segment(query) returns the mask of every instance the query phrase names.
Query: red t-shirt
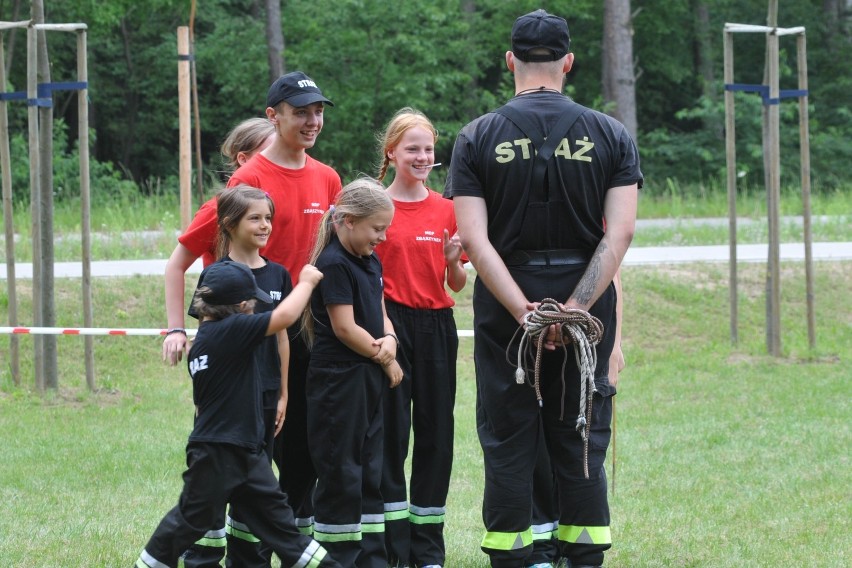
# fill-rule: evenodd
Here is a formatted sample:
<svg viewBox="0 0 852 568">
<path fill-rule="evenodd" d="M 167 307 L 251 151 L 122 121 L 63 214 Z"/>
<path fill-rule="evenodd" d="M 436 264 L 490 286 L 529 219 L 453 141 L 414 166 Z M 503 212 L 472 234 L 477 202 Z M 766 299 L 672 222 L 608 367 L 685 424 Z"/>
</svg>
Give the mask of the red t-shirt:
<svg viewBox="0 0 852 568">
<path fill-rule="evenodd" d="M 443 199 L 440 194 L 430 190 L 426 200 L 414 202 L 394 201 L 395 213 L 385 241 L 379 244 L 375 250 L 383 265 L 384 295 L 389 300 L 415 309 L 436 309 L 452 307 L 454 302 L 445 287 L 446 263 L 443 252 L 443 230 L 447 229 L 451 237 L 457 230 L 452 201 Z"/>
<path fill-rule="evenodd" d="M 259 252 L 269 259 L 285 266 L 296 282 L 314 244 L 320 218 L 333 202 L 341 188 L 340 176 L 332 168 L 308 156 L 304 167 L 300 169 L 285 168 L 272 162 L 261 154 L 257 154 L 238 169 L 229 180 L 228 187 L 244 184 L 264 190 L 270 195 L 275 206 L 272 231 L 266 247 Z M 199 209 L 187 230 L 178 238 L 179 242 L 192 252 L 202 257 L 205 266 L 216 260 L 213 255 L 218 231 L 216 201 L 212 198 Z"/>
</svg>

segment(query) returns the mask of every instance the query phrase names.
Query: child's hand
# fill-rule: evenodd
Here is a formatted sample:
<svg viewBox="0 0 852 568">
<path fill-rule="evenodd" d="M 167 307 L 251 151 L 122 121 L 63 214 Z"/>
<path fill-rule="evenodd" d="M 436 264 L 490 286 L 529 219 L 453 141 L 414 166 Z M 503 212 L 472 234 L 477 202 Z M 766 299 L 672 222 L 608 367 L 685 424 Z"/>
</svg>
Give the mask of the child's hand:
<svg viewBox="0 0 852 568">
<path fill-rule="evenodd" d="M 392 336 L 388 335 L 374 340 L 372 345 L 379 347 L 377 354 L 372 357 L 373 361 L 383 366 L 386 366 L 396 359 L 397 347 L 398 349 L 397 340 Z"/>
<path fill-rule="evenodd" d="M 461 241 L 458 232 L 451 237 L 450 236 L 448 230 L 444 228 L 443 237 L 443 251 L 447 264 L 451 264 L 458 263 L 461 257 L 463 251 Z"/>
<path fill-rule="evenodd" d="M 276 410 L 275 427 L 274 435 L 276 438 L 283 428 L 286 417 L 286 411 L 288 396 L 286 392 L 279 397 Z"/>
<path fill-rule="evenodd" d="M 323 275 L 314 265 L 306 264 L 302 269 L 299 276 L 299 282 L 304 282 L 309 284 L 314 287 L 318 284 L 323 277 Z"/>
<path fill-rule="evenodd" d="M 395 388 L 399 385 L 403 377 L 403 372 L 397 361 L 393 360 L 390 364 L 382 367 L 384 372 L 389 379 L 389 383 L 391 388 Z"/>
<path fill-rule="evenodd" d="M 174 366 L 181 361 L 183 356 L 188 352 L 188 343 L 187 336 L 183 333 L 173 333 L 166 336 L 162 348 L 163 358 L 169 365 Z"/>
</svg>

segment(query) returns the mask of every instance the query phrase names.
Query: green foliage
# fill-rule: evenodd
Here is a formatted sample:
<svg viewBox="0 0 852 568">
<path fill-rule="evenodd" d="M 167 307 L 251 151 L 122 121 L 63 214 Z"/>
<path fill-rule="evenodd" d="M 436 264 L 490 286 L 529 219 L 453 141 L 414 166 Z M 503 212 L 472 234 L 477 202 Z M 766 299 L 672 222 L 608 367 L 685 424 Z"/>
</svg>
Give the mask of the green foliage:
<svg viewBox="0 0 852 568">
<path fill-rule="evenodd" d="M 447 163 L 457 131 L 470 119 L 496 107 L 513 94 L 513 84 L 504 62 L 512 23 L 518 15 L 543 6 L 539 0 L 413 0 L 401 3 L 376 0 L 290 0 L 281 3 L 286 69 L 307 71 L 337 105 L 327 111 L 325 130 L 311 154 L 335 167 L 346 180 L 359 173 L 375 173 L 375 135 L 398 108 L 411 105 L 427 113 L 439 129 L 437 160 Z M 92 157 L 139 184 L 145 193 L 159 190 L 177 194 L 178 148 L 178 109 L 176 81 L 176 28 L 189 24 L 189 3 L 172 0 L 52 0 L 46 7 L 49 22 L 84 22 L 88 24 L 90 123 L 95 134 Z M 681 184 L 700 184 L 724 171 L 722 29 L 726 22 L 765 24 L 766 0 L 632 0 L 639 140 L 649 191 L 658 191 L 669 177 Z M 223 181 L 219 145 L 233 125 L 249 116 L 262 116 L 269 79 L 266 51 L 264 5 L 257 0 L 212 0 L 198 5 L 194 29 L 204 183 L 209 193 Z M 811 165 L 815 191 L 829 190 L 841 183 L 852 153 L 852 77 L 845 68 L 850 41 L 848 19 L 832 17 L 821 0 L 780 0 L 779 26 L 807 28 Z M 603 2 L 599 0 L 551 0 L 542 7 L 567 18 L 576 59 L 564 90 L 580 103 L 607 111 L 601 88 Z M 746 173 L 745 184 L 762 185 L 761 111 L 758 95 L 737 93 L 738 168 Z M 735 35 L 735 83 L 762 83 L 766 39 L 762 33 Z M 784 183 L 793 183 L 799 173 L 796 101 L 782 102 L 782 154 Z M 48 37 L 53 81 L 75 81 L 76 46 L 74 34 L 50 33 Z M 10 56 L 9 89 L 20 90 L 25 86 L 26 52 L 21 31 L 5 32 L 7 43 L 17 34 Z M 797 89 L 796 39 L 781 36 L 781 89 Z M 56 92 L 54 98 L 56 114 L 72 126 L 76 124 L 76 93 Z M 11 105 L 11 132 L 26 132 L 26 112 L 22 105 Z M 697 16 L 700 5 L 706 7 L 709 20 L 704 27 Z M 11 20 L 8 3 L 0 4 L 0 17 Z M 702 56 L 710 61 L 708 78 L 699 64 Z M 439 189 L 443 183 L 440 170 L 431 181 Z"/>
<path fill-rule="evenodd" d="M 54 197 L 60 201 L 79 198 L 80 189 L 79 151 L 75 142 L 73 147 L 69 148 L 68 129 L 63 120 L 59 119 L 54 123 L 53 169 Z M 92 200 L 110 200 L 137 194 L 138 190 L 136 184 L 129 180 L 110 163 L 90 159 L 89 171 L 90 179 L 90 195 Z M 17 133 L 11 136 L 10 145 L 13 197 L 14 201 L 27 205 L 30 200 L 30 178 L 28 145 L 25 133 Z"/>
</svg>

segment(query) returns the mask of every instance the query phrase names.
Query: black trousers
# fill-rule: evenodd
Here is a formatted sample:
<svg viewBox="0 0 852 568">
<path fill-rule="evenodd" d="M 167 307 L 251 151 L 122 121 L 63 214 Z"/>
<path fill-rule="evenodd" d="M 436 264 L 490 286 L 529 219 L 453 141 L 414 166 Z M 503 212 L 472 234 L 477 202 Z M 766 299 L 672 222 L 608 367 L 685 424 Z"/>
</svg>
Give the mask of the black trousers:
<svg viewBox="0 0 852 568">
<path fill-rule="evenodd" d="M 224 511 L 216 521 L 212 529 L 184 553 L 184 568 L 220 568 L 222 558 L 226 558 L 225 566 L 229 568 L 269 568 L 271 564 L 272 549 L 262 543 L 251 532 L 243 521 L 239 503 L 231 503 L 230 514 L 226 516 Z M 264 452 L 270 464 L 272 463 L 276 412 L 280 389 L 263 391 L 264 422 L 266 439 Z"/>
<path fill-rule="evenodd" d="M 315 515 L 314 536 L 340 564 L 347 567 L 368 568 L 387 568 L 384 540 L 384 517 L 382 496 L 380 490 L 383 454 L 383 414 L 382 399 L 387 378 L 379 366 L 364 358 L 363 362 L 311 362 L 307 383 L 309 441 L 318 478 L 314 502 Z"/>
<path fill-rule="evenodd" d="M 608 360 L 613 346 L 615 327 L 615 293 L 612 285 L 590 310 L 604 324 L 605 336 L 597 348 L 596 386 L 599 392 L 594 396 L 588 458 L 589 479 L 584 479 L 584 443 L 574 427 L 579 405 L 579 374 L 570 345 L 563 386 L 562 368 L 564 355 L 561 350 L 545 353 L 541 371 L 542 409 L 538 405 L 533 389 L 527 384 L 516 384 L 514 363 L 507 362 L 507 349 L 513 362 L 517 353 L 517 341 L 509 348 L 518 324 L 477 278 L 474 291 L 475 358 L 477 382 L 477 426 L 485 464 L 485 487 L 482 512 L 487 532 L 481 548 L 490 556 L 492 566 L 512 568 L 526 566 L 533 551 L 532 519 L 533 501 L 533 479 L 541 445 L 545 444 L 552 466 L 557 488 L 559 519 L 558 534 L 561 553 L 574 564 L 602 564 L 604 551 L 611 547 L 604 461 L 610 437 L 612 388 L 608 385 Z M 565 301 L 585 269 L 585 265 L 510 267 L 513 277 L 531 302 L 549 297 Z"/>
<path fill-rule="evenodd" d="M 229 501 L 239 501 L 243 506 L 244 519 L 253 534 L 269 545 L 287 566 L 308 566 L 311 562 L 326 566 L 339 566 L 315 540 L 298 532 L 286 495 L 282 492 L 265 455 L 227 444 L 191 443 L 187 445 L 187 470 L 183 473 L 184 487 L 177 505 L 162 519 L 139 558 L 136 566 L 177 567 L 179 556 L 208 530 Z"/>
<path fill-rule="evenodd" d="M 390 566 L 445 565 L 445 547 L 443 533 L 446 503 L 453 461 L 454 411 L 456 392 L 456 366 L 458 347 L 458 334 L 451 309 L 414 309 L 386 300 L 386 308 L 400 342 L 396 357 L 405 375 L 401 384 L 394 389 L 386 388 L 384 408 L 385 442 L 382 494 L 385 504 L 385 540 Z M 409 502 L 404 466 L 409 450 L 409 437 L 413 426 L 413 445 Z"/>
<path fill-rule="evenodd" d="M 290 341 L 290 361 L 288 369 L 288 402 L 285 422 L 281 432 L 275 440 L 274 460 L 279 470 L 280 487 L 287 494 L 294 511 L 297 525 L 302 533 L 310 535 L 313 531 L 313 499 L 317 476 L 310 454 L 308 443 L 306 381 L 310 352 L 302 336 L 298 331 L 288 330 Z"/>
</svg>

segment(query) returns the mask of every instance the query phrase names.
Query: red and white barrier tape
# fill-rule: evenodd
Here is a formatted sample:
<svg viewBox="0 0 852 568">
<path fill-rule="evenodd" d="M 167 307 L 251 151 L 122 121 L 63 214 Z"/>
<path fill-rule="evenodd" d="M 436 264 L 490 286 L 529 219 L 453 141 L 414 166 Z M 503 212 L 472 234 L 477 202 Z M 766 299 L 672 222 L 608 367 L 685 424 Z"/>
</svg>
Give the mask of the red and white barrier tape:
<svg viewBox="0 0 852 568">
<path fill-rule="evenodd" d="M 167 329 L 147 328 L 134 328 L 122 329 L 100 328 L 69 328 L 47 327 L 26 327 L 22 326 L 12 327 L 4 327 L 0 326 L 0 335 L 7 334 L 36 335 L 80 335 L 103 336 L 166 336 Z M 458 337 L 473 337 L 473 330 L 458 330 Z M 191 337 L 198 332 L 194 329 L 187 329 L 187 335 Z"/>
<path fill-rule="evenodd" d="M 99 328 L 69 328 L 47 327 L 30 327 L 19 326 L 15 327 L 0 327 L 0 334 L 18 334 L 41 335 L 74 335 L 135 336 L 166 336 L 167 329 L 147 328 L 123 329 Z M 187 336 L 194 336 L 197 330 L 191 329 L 187 329 Z"/>
<path fill-rule="evenodd" d="M 19 326 L 15 327 L 0 327 L 0 335 L 166 335 L 166 330 L 154 328 L 118 329 L 113 329 L 106 327 L 28 327 Z M 459 329 L 459 337 L 473 337 L 473 330 L 469 329 Z M 190 337 L 194 336 L 198 331 L 197 329 L 187 329 L 186 334 Z"/>
</svg>

